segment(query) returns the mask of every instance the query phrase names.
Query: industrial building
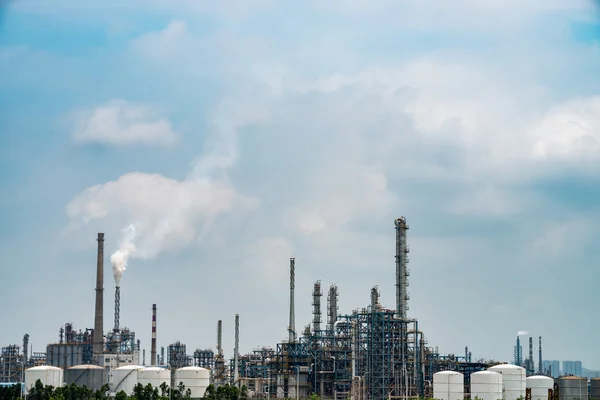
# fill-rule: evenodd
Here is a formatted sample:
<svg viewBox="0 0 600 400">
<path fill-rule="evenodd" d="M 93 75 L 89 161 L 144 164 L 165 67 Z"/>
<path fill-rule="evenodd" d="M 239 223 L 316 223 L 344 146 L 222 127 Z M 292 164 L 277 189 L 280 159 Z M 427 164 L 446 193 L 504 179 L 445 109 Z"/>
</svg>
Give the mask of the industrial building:
<svg viewBox="0 0 600 400">
<path fill-rule="evenodd" d="M 134 332 L 120 325 L 120 286 L 116 280 L 113 329 L 105 333 L 103 324 L 104 300 L 104 233 L 98 233 L 96 292 L 93 329 L 75 330 L 72 322 L 59 329 L 58 342 L 47 345 L 46 353 L 28 353 L 29 334 L 23 337 L 23 347 L 12 345 L 2 348 L 0 355 L 0 377 L 2 382 L 24 382 L 30 386 L 34 378 L 53 384 L 84 384 L 95 389 L 108 382 L 113 396 L 120 390 L 131 392 L 137 383 L 167 384 L 171 386 L 183 381 L 191 390 L 193 399 L 202 397 L 208 384 L 246 386 L 255 398 L 306 398 L 314 394 L 324 399 L 350 398 L 354 400 L 379 399 L 437 398 L 441 400 L 459 400 L 477 396 L 484 400 L 515 400 L 526 393 L 539 400 L 551 393 L 554 400 L 560 400 L 575 393 L 587 399 L 587 380 L 574 376 L 549 378 L 555 371 L 542 361 L 541 336 L 539 342 L 538 364 L 533 361 L 533 340 L 530 336 L 528 357 L 524 359 L 519 336 L 514 350 L 514 365 L 482 360 L 474 361 L 467 347 L 462 355 L 441 354 L 436 346 L 430 346 L 417 318 L 409 316 L 409 249 L 407 235 L 409 227 L 405 217 L 394 219 L 395 237 L 395 303 L 390 309 L 380 303 L 380 290 L 377 285 L 369 290 L 370 303 L 348 313 L 341 313 L 338 306 L 340 290 L 334 283 L 327 288 L 325 302 L 322 284 L 318 279 L 314 284 L 311 298 L 312 321 L 302 329 L 297 329 L 295 314 L 295 290 L 296 258 L 289 258 L 289 319 L 287 340 L 241 355 L 239 349 L 240 316 L 235 314 L 235 340 L 233 357 L 227 360 L 222 347 L 222 320 L 217 321 L 216 349 L 196 349 L 189 355 L 185 344 L 177 341 L 157 351 L 157 306 L 152 304 L 150 367 L 145 366 L 145 351 L 140 361 L 141 345 Z M 591 381 L 590 390 L 598 390 L 598 382 Z"/>
</svg>

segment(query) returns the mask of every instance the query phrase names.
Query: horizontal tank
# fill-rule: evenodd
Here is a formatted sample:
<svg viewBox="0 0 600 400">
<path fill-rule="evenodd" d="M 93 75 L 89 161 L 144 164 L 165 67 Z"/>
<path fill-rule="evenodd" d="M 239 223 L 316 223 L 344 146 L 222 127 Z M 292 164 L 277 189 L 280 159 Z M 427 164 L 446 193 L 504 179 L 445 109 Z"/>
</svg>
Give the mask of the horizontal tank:
<svg viewBox="0 0 600 400">
<path fill-rule="evenodd" d="M 137 385 L 139 377 L 139 371 L 145 368 L 142 366 L 132 365 L 128 365 L 113 369 L 109 376 L 109 383 L 111 390 L 114 394 L 124 391 L 128 395 L 132 395 L 135 386 Z"/>
<path fill-rule="evenodd" d="M 582 377 L 574 376 L 564 376 L 555 380 L 558 385 L 559 395 L 559 400 L 588 400 L 588 390 L 587 379 Z"/>
<path fill-rule="evenodd" d="M 63 386 L 64 378 L 64 374 L 62 369 L 57 367 L 51 366 L 37 366 L 25 370 L 25 386 L 27 392 L 34 386 L 37 380 L 40 380 L 42 384 L 55 387 L 59 387 Z"/>
<path fill-rule="evenodd" d="M 175 370 L 175 387 L 182 383 L 186 386 L 184 387 L 191 390 L 191 398 L 196 399 L 202 398 L 209 384 L 210 376 L 209 370 L 201 367 L 185 367 Z"/>
<path fill-rule="evenodd" d="M 503 398 L 502 374 L 492 371 L 487 370 L 474 373 L 470 375 L 470 379 L 471 399 L 475 399 L 476 396 L 483 400 L 499 400 Z"/>
<path fill-rule="evenodd" d="M 503 396 L 503 400 L 515 400 L 521 397 L 525 397 L 526 381 L 526 369 L 519 366 L 510 364 L 501 364 L 488 368 L 488 370 L 502 374 Z"/>
<path fill-rule="evenodd" d="M 153 388 L 159 388 L 164 383 L 170 387 L 170 383 L 171 371 L 168 369 L 157 367 L 147 367 L 139 370 L 138 375 L 138 381 L 142 386 L 146 386 L 150 383 Z"/>
<path fill-rule="evenodd" d="M 553 389 L 554 385 L 554 379 L 546 376 L 540 375 L 534 375 L 526 378 L 526 388 L 531 389 L 531 394 L 532 400 L 548 400 L 548 390 Z"/>
<path fill-rule="evenodd" d="M 87 388 L 95 391 L 101 389 L 103 385 L 107 382 L 106 374 L 104 368 L 94 365 L 79 365 L 71 367 L 64 371 L 64 380 L 66 385 L 74 384 L 81 387 L 87 387 Z"/>
<path fill-rule="evenodd" d="M 433 398 L 439 400 L 464 400 L 464 374 L 454 371 L 443 371 L 433 374 Z"/>
</svg>

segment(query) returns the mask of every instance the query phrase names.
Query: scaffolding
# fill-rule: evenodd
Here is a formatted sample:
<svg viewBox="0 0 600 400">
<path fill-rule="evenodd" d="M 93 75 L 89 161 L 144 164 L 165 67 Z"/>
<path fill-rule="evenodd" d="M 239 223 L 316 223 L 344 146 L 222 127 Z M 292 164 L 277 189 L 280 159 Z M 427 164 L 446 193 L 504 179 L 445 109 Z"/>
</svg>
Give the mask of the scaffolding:
<svg viewBox="0 0 600 400">
<path fill-rule="evenodd" d="M 193 354 L 193 366 L 205 368 L 211 370 L 214 368 L 214 351 L 211 349 L 196 349 Z"/>
<path fill-rule="evenodd" d="M 188 357 L 186 351 L 186 345 L 178 341 L 167 346 L 167 363 L 171 368 L 173 370 L 180 368 L 186 367 L 190 365 Z"/>
<path fill-rule="evenodd" d="M 20 346 L 16 345 L 11 345 L 4 347 L 2 347 L 0 355 L 0 382 L 7 383 L 22 382 L 22 375 L 24 368 L 23 358 L 20 352 Z"/>
</svg>

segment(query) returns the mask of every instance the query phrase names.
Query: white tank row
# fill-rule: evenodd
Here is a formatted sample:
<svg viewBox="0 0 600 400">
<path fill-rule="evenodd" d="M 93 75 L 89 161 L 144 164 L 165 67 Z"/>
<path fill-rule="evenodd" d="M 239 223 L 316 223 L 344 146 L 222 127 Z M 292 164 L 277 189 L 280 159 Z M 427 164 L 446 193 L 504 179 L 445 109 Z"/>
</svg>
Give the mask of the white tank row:
<svg viewBox="0 0 600 400">
<path fill-rule="evenodd" d="M 487 370 L 474 373 L 470 375 L 470 389 L 471 399 L 478 397 L 482 400 L 515 400 L 522 396 L 525 397 L 526 388 L 531 388 L 532 400 L 548 400 L 548 389 L 553 389 L 554 379 L 544 376 L 536 376 L 526 377 L 525 368 L 509 364 L 502 364 L 491 367 Z M 433 374 L 433 398 L 440 400 L 464 400 L 464 375 L 455 371 L 444 371 Z"/>
<path fill-rule="evenodd" d="M 69 368 L 65 371 L 61 368 L 50 366 L 41 366 L 29 368 L 25 372 L 25 386 L 27 391 L 34 386 L 36 381 L 40 380 L 42 384 L 57 387 L 74 383 L 80 386 L 85 386 L 93 390 L 97 390 L 105 383 L 109 384 L 111 392 L 117 393 L 122 390 L 131 395 L 135 386 L 139 383 L 145 386 L 149 384 L 158 388 L 164 383 L 170 387 L 171 373 L 169 369 L 157 367 L 149 367 L 130 365 L 113 369 L 105 380 L 105 370 L 101 367 L 90 365 L 82 365 Z M 191 389 L 191 398 L 201 398 L 209 384 L 210 374 L 208 369 L 197 367 L 186 367 L 175 370 L 175 385 L 184 384 L 187 389 Z"/>
</svg>

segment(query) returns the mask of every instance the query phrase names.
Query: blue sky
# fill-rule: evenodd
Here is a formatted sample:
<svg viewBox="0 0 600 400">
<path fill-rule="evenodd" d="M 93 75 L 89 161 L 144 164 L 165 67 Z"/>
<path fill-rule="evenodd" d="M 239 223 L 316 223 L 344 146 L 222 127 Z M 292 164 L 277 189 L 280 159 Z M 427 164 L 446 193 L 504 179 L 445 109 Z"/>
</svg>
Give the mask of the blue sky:
<svg viewBox="0 0 600 400">
<path fill-rule="evenodd" d="M 411 251 L 410 315 L 418 318 L 430 344 L 447 353 L 461 353 L 467 344 L 476 358 L 511 360 L 515 334 L 522 329 L 544 338 L 545 359 L 581 359 L 586 367 L 600 369 L 596 311 L 598 272 L 595 239 L 599 235 L 600 133 L 600 35 L 597 3 L 585 1 L 455 1 L 452 7 L 433 0 L 409 1 L 256 2 L 132 1 L 121 7 L 115 0 L 87 7 L 68 0 L 51 2 L 31 0 L 8 3 L 0 15 L 0 207 L 1 301 L 4 305 L 1 344 L 19 343 L 24 332 L 30 333 L 34 351 L 42 351 L 66 321 L 81 329 L 93 325 L 96 232 L 106 232 L 105 326 L 111 327 L 113 289 L 109 256 L 122 245 L 133 245 L 121 285 L 121 323 L 136 331 L 144 347 L 149 349 L 151 304 L 158 303 L 159 346 L 179 339 L 191 348 L 215 346 L 217 319 L 224 319 L 226 351 L 231 356 L 234 314 L 241 314 L 241 351 L 276 343 L 287 335 L 288 257 L 297 257 L 297 327 L 310 322 L 312 283 L 338 284 L 342 314 L 367 304 L 371 286 L 379 285 L 385 305 L 394 306 L 394 218 L 403 214 L 408 220 Z M 133 223 L 137 236 L 129 243 L 122 243 L 122 230 Z"/>
</svg>

